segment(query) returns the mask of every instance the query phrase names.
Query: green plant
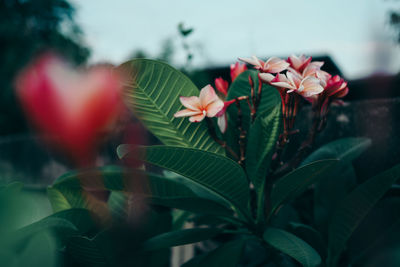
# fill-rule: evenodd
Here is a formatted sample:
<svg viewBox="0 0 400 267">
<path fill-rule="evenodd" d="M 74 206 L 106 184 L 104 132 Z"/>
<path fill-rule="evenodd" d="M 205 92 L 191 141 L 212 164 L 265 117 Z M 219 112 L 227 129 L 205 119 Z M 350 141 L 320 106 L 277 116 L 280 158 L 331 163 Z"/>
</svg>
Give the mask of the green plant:
<svg viewBox="0 0 400 267">
<path fill-rule="evenodd" d="M 217 245 L 215 249 L 205 251 L 187 262 L 183 266 L 233 266 L 249 264 L 245 260 L 255 246 L 261 252 L 251 259 L 261 266 L 297 266 L 347 266 L 360 261 L 360 254 L 354 255 L 345 250 L 349 239 L 377 203 L 400 177 L 400 164 L 362 183 L 356 181 L 352 163 L 371 143 L 367 138 L 345 138 L 326 144 L 311 153 L 317 133 L 325 127 L 330 103 L 347 94 L 347 84 L 338 76 L 328 77 L 324 84 L 308 77 L 303 89 L 289 73 L 273 75 L 269 73 L 276 65 L 289 67 L 278 60 L 263 62 L 256 59 L 246 59 L 260 71 L 246 70 L 233 80 L 226 94 L 219 97 L 208 87 L 199 92 L 198 88 L 183 74 L 165 63 L 143 59 L 132 60 L 116 68 L 124 76 L 124 100 L 147 129 L 164 144 L 153 146 L 120 145 L 116 152 L 122 160 L 135 159 L 145 163 L 140 169 L 112 167 L 82 170 L 68 173 L 60 177 L 48 189 L 48 196 L 55 213 L 30 227 L 35 229 L 63 228 L 54 235 L 60 242 L 66 266 L 75 264 L 94 266 L 125 266 L 133 263 L 143 266 L 160 266 L 168 264 L 168 248 L 211 239 Z M 313 121 L 308 136 L 292 156 L 284 152 L 293 133 L 296 114 L 302 101 L 303 96 L 312 102 Z M 288 62 L 301 73 L 310 71 L 307 66 L 316 67 L 312 75 L 327 75 L 305 57 L 291 57 Z M 194 221 L 194 227 L 187 229 L 181 228 L 185 221 Z M 136 224 L 140 218 L 147 218 L 146 224 Z M 191 121 L 180 117 L 183 113 L 191 117 Z M 181 112 L 182 103 L 188 108 Z"/>
</svg>

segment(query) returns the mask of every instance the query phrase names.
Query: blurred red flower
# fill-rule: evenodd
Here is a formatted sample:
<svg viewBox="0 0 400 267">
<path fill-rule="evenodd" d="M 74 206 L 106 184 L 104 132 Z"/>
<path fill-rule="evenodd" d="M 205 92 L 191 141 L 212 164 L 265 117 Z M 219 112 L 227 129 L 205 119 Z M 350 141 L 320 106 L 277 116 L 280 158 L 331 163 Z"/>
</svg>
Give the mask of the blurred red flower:
<svg viewBox="0 0 400 267">
<path fill-rule="evenodd" d="M 92 160 L 100 137 L 113 125 L 122 109 L 120 76 L 105 67 L 94 67 L 87 70 L 75 69 L 55 54 L 47 53 L 34 60 L 30 65 L 19 74 L 16 81 L 17 94 L 24 110 L 31 121 L 40 131 L 54 138 L 55 145 L 62 150 L 76 162 L 87 162 Z"/>
</svg>

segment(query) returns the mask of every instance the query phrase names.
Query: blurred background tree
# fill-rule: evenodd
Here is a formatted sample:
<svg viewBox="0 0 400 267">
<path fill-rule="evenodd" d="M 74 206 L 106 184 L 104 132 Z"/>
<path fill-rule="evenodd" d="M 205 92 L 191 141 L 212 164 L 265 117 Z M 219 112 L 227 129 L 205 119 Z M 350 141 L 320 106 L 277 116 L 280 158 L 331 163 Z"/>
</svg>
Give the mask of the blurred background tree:
<svg viewBox="0 0 400 267">
<path fill-rule="evenodd" d="M 397 35 L 397 40 L 400 44 L 400 11 L 391 11 L 390 14 L 390 23 L 396 31 Z"/>
<path fill-rule="evenodd" d="M 85 63 L 88 58 L 90 53 L 89 49 L 82 44 L 81 31 L 79 27 L 74 21 L 74 8 L 68 1 L 62 0 L 0 0 L 0 57 L 1 61 L 0 68 L 0 135 L 20 133 L 26 131 L 26 123 L 23 117 L 14 94 L 14 90 L 13 85 L 15 77 L 22 68 L 38 53 L 49 50 L 57 52 L 72 62 L 78 64 Z"/>
</svg>

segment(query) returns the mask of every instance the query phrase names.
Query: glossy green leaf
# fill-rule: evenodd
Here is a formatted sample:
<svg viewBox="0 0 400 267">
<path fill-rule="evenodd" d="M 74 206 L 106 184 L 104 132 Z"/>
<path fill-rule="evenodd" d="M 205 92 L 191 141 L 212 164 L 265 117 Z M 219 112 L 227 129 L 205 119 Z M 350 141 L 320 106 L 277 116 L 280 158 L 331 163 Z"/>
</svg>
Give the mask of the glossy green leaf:
<svg viewBox="0 0 400 267">
<path fill-rule="evenodd" d="M 354 231 L 378 201 L 391 187 L 400 177 L 400 165 L 396 165 L 396 166 L 364 182 L 351 192 L 341 203 L 336 209 L 329 227 L 329 235 L 328 244 L 329 248 L 328 255 L 328 266 L 335 266 L 348 240 Z"/>
<path fill-rule="evenodd" d="M 240 74 L 230 86 L 228 91 L 227 100 L 231 100 L 241 96 L 251 96 L 251 88 L 249 82 L 249 74 L 254 81 L 255 93 L 256 94 L 258 90 L 258 72 L 254 70 L 249 70 Z M 238 107 L 233 103 L 227 110 L 227 114 L 229 118 L 228 125 L 228 129 L 225 135 L 228 144 L 233 148 L 236 153 L 239 153 L 238 140 L 239 135 L 238 126 Z M 280 104 L 280 97 L 278 91 L 273 87 L 263 83 L 262 90 L 262 96 L 257 113 L 261 114 L 270 109 Z M 251 119 L 250 110 L 246 101 L 241 101 L 240 105 L 242 113 L 242 122 L 243 128 L 248 134 L 251 123 Z"/>
<path fill-rule="evenodd" d="M 184 108 L 180 102 L 179 96 L 199 96 L 199 89 L 182 73 L 165 63 L 157 61 L 144 59 L 136 59 L 125 63 L 118 67 L 118 71 L 122 73 L 127 80 L 124 84 L 124 95 L 128 106 L 142 122 L 148 130 L 152 132 L 163 144 L 170 145 L 196 148 L 218 153 L 224 153 L 222 147 L 213 140 L 209 134 L 207 126 L 205 122 L 197 123 L 190 123 L 188 118 L 174 118 L 174 114 L 178 111 Z"/>
<path fill-rule="evenodd" d="M 280 133 L 281 115 L 281 106 L 279 104 L 266 110 L 257 116 L 255 123 L 251 124 L 247 142 L 246 155 L 246 171 L 256 190 L 257 204 L 257 221 L 263 221 L 264 217 L 264 195 L 265 183 L 269 170 L 271 159 L 276 147 L 276 143 Z"/>
<path fill-rule="evenodd" d="M 343 199 L 351 189 L 355 186 L 356 180 L 356 176 L 351 162 L 355 159 L 371 145 L 371 140 L 366 138 L 344 138 L 328 143 L 315 151 L 303 161 L 302 166 L 310 163 L 314 161 L 330 158 L 335 158 L 340 160 L 336 168 L 324 179 L 317 183 L 314 192 L 314 208 L 315 222 L 324 233 L 327 233 L 328 224 L 327 223 L 338 203 L 337 199 Z"/>
<path fill-rule="evenodd" d="M 240 260 L 244 249 L 245 244 L 243 240 L 235 240 L 222 245 L 214 250 L 196 257 L 182 265 L 182 267 L 196 267 L 201 266 L 214 267 L 218 267 L 222 266 L 227 267 L 237 267 Z"/>
<path fill-rule="evenodd" d="M 227 207 L 212 200 L 200 197 L 187 187 L 182 184 L 167 178 L 137 170 L 131 170 L 127 171 L 119 168 L 104 168 L 84 171 L 68 173 L 59 178 L 49 190 L 49 198 L 53 206 L 58 210 L 73 208 L 88 208 L 89 203 L 82 194 L 81 183 L 83 183 L 88 190 L 123 192 L 141 197 L 154 204 L 181 209 L 188 210 L 193 212 L 223 215 L 227 216 L 232 215 L 232 211 Z M 124 206 L 124 202 L 119 202 L 114 208 L 123 210 L 112 210 L 122 215 L 126 210 L 127 206 Z M 127 199 L 122 199 L 122 201 L 127 201 Z M 112 196 L 111 201 L 115 200 Z"/>
<path fill-rule="evenodd" d="M 186 229 L 169 232 L 161 234 L 151 238 L 143 243 L 143 247 L 142 248 L 144 251 L 157 250 L 170 247 L 184 245 L 201 241 L 209 239 L 215 236 L 221 232 L 221 229 L 215 228 L 194 228 L 190 229 Z"/>
<path fill-rule="evenodd" d="M 321 235 L 317 230 L 310 226 L 299 223 L 292 222 L 290 223 L 289 224 L 289 231 L 306 242 L 318 252 L 322 259 L 326 259 L 327 249 L 327 247 Z"/>
<path fill-rule="evenodd" d="M 301 167 L 317 160 L 337 158 L 343 162 L 351 162 L 356 158 L 363 152 L 371 145 L 371 140 L 367 138 L 344 138 L 329 143 L 323 146 L 315 151 L 303 161 Z"/>
<path fill-rule="evenodd" d="M 128 145 L 119 145 L 117 152 L 120 158 L 129 157 L 133 157 L 172 171 L 177 173 L 201 185 L 226 199 L 236 206 L 245 209 L 249 200 L 249 191 L 245 173 L 239 164 L 223 156 L 217 154 L 195 149 L 179 147 L 165 146 L 135 147 Z"/>
<path fill-rule="evenodd" d="M 274 228 L 267 228 L 263 235 L 264 240 L 271 246 L 280 251 L 288 255 L 293 258 L 306 267 L 313 267 L 320 266 L 321 262 L 321 257 L 311 246 L 301 239 L 290 233 L 280 229 Z"/>
<path fill-rule="evenodd" d="M 259 192 L 264 188 L 264 184 L 268 171 L 270 162 L 280 133 L 281 111 L 280 105 L 276 105 L 262 113 L 257 117 L 254 123 L 250 128 L 246 152 L 246 170 L 250 179 L 253 183 L 256 190 Z"/>
<path fill-rule="evenodd" d="M 316 182 L 320 179 L 326 176 L 335 166 L 338 160 L 333 159 L 329 160 L 323 160 L 314 162 L 305 166 L 299 168 L 293 171 L 281 178 L 274 184 L 271 195 L 271 214 L 282 204 L 294 198 L 302 193 L 312 184 Z"/>
</svg>

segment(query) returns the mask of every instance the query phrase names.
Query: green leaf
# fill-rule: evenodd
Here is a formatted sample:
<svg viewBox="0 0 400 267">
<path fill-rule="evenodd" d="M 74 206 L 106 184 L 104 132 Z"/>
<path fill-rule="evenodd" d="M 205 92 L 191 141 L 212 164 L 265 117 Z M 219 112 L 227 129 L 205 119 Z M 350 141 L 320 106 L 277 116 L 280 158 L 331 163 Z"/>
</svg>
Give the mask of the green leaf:
<svg viewBox="0 0 400 267">
<path fill-rule="evenodd" d="M 327 173 L 333 169 L 338 161 L 339 160 L 332 159 L 328 160 L 323 160 L 314 162 L 305 166 L 299 168 L 295 170 L 281 178 L 274 184 L 271 195 L 271 214 L 282 204 L 294 198 L 302 193 L 312 184 L 316 182 L 327 175 Z"/>
<path fill-rule="evenodd" d="M 222 266 L 227 267 L 233 267 L 237 266 L 241 258 L 244 248 L 245 242 L 242 240 L 235 240 L 222 245 L 210 252 L 201 255 L 196 257 L 182 265 L 182 267 L 193 267 L 197 266 L 218 267 Z"/>
<path fill-rule="evenodd" d="M 69 231 L 72 232 L 77 232 L 78 229 L 76 228 L 74 224 L 67 220 L 62 218 L 53 217 L 49 216 L 39 221 L 26 226 L 18 230 L 14 233 L 16 238 L 18 237 L 25 238 L 33 235 L 39 232 L 50 229 L 60 229 L 64 231 L 65 232 Z"/>
<path fill-rule="evenodd" d="M 50 200 L 53 206 L 58 209 L 81 208 L 88 208 L 89 204 L 82 194 L 81 183 L 86 185 L 87 190 L 102 191 L 124 192 L 130 194 L 143 198 L 154 204 L 181 209 L 188 210 L 193 212 L 213 214 L 229 216 L 233 213 L 230 209 L 223 205 L 211 200 L 197 196 L 194 192 L 184 185 L 175 181 L 139 170 L 125 170 L 118 168 L 109 168 L 95 169 L 77 172 L 71 172 L 60 177 L 48 191 Z M 109 206 L 119 210 L 112 210 L 120 215 L 125 213 L 127 208 L 126 203 L 127 199 L 114 199 L 111 194 L 111 201 L 115 201 L 116 206 Z M 100 179 L 101 182 L 96 181 L 94 178 Z M 120 198 L 124 195 L 119 195 Z"/>
<path fill-rule="evenodd" d="M 72 209 L 64 210 L 53 214 L 48 217 L 51 218 L 57 218 L 64 219 L 70 222 L 77 228 L 77 232 L 81 234 L 89 232 L 92 229 L 96 228 L 97 226 L 93 220 L 93 214 L 92 214 L 87 210 L 85 209 L 73 208 Z"/>
<path fill-rule="evenodd" d="M 201 241 L 209 239 L 215 236 L 221 232 L 221 230 L 217 228 L 194 228 L 192 229 L 186 229 L 169 232 L 161 234 L 151 238 L 143 243 L 142 249 L 145 251 L 156 250 L 176 246 L 184 245 Z"/>
<path fill-rule="evenodd" d="M 258 92 L 258 72 L 254 70 L 249 70 L 240 74 L 231 85 L 228 92 L 227 100 L 231 100 L 241 96 L 251 96 L 251 89 L 248 77 L 251 76 L 254 82 L 255 94 Z M 229 146 L 233 148 L 236 153 L 239 153 L 238 140 L 239 135 L 238 126 L 238 110 L 235 104 L 233 104 L 227 109 L 228 119 L 228 129 L 226 132 L 225 137 Z M 262 88 L 262 96 L 257 113 L 260 114 L 280 104 L 280 97 L 278 91 L 273 87 L 263 83 Z M 247 133 L 249 131 L 251 120 L 250 110 L 246 101 L 241 101 L 242 120 L 243 128 Z"/>
<path fill-rule="evenodd" d="M 314 195 L 314 208 L 315 222 L 324 233 L 327 233 L 327 222 L 330 221 L 330 218 L 338 203 L 337 199 L 343 199 L 351 189 L 355 186 L 356 178 L 351 162 L 356 158 L 371 145 L 370 139 L 364 138 L 344 138 L 329 143 L 316 150 L 304 160 L 301 166 L 305 165 L 317 160 L 331 158 L 335 158 L 340 160 L 337 166 L 327 177 L 316 184 Z"/>
<path fill-rule="evenodd" d="M 261 113 L 256 119 L 254 123 L 250 128 L 246 152 L 246 170 L 250 179 L 253 183 L 256 190 L 259 192 L 264 188 L 264 183 L 268 172 L 269 166 L 280 131 L 281 113 L 281 109 L 280 105 L 276 105 Z"/>
<path fill-rule="evenodd" d="M 264 198 L 265 182 L 269 169 L 272 156 L 280 133 L 281 112 L 281 108 L 280 104 L 272 107 L 266 110 L 262 113 L 258 115 L 254 123 L 250 127 L 247 144 L 246 153 L 246 171 L 255 188 L 257 200 L 257 221 L 263 222 L 264 218 Z"/>
<path fill-rule="evenodd" d="M 133 147 L 129 145 L 119 145 L 117 152 L 120 158 L 127 157 L 133 157 L 172 171 L 177 173 L 199 184 L 221 196 L 230 202 L 235 206 L 245 210 L 249 199 L 249 193 L 246 175 L 240 165 L 233 161 L 223 156 L 217 154 L 195 149 L 179 147 L 165 146 L 137 147 Z"/>
<path fill-rule="evenodd" d="M 371 140 L 367 138 L 344 138 L 332 142 L 325 145 L 315 151 L 302 162 L 301 166 L 306 165 L 314 161 L 318 160 L 335 158 L 340 160 L 343 162 L 350 162 L 355 159 L 371 145 Z"/>
<path fill-rule="evenodd" d="M 190 123 L 188 118 L 174 118 L 174 114 L 178 111 L 184 108 L 180 102 L 179 96 L 199 96 L 199 89 L 182 73 L 167 64 L 158 61 L 143 59 L 136 59 L 125 63 L 118 67 L 118 71 L 122 72 L 124 76 L 127 80 L 124 85 L 124 95 L 128 106 L 142 122 L 148 130 L 158 138 L 163 144 L 168 145 L 198 148 L 212 152 L 223 154 L 223 148 L 212 139 L 208 132 L 208 128 L 205 122 L 197 123 Z"/>
<path fill-rule="evenodd" d="M 95 267 L 100 266 L 110 266 L 107 258 L 106 257 L 106 253 L 103 252 L 100 247 L 94 239 L 90 239 L 86 237 L 80 236 L 75 236 L 70 239 L 67 248 L 68 253 L 70 253 L 75 260 L 83 266 L 91 266 Z"/>
<path fill-rule="evenodd" d="M 66 238 L 72 235 L 77 233 L 77 229 L 72 223 L 65 219 L 53 217 L 47 217 L 43 219 L 14 231 L 5 233 L 0 241 L 0 245 L 5 245 L 11 249 L 17 250 L 27 242 L 27 240 L 38 234 L 42 234 L 51 230 L 52 232 L 57 233 L 57 237 L 62 238 Z"/>
<path fill-rule="evenodd" d="M 308 244 L 304 241 L 292 234 L 283 230 L 275 228 L 268 228 L 263 235 L 264 240 L 271 246 L 280 251 L 288 255 L 293 258 L 306 267 L 313 267 L 321 265 L 321 258 L 319 254 Z"/>
<path fill-rule="evenodd" d="M 326 259 L 326 255 L 327 249 L 326 245 L 320 233 L 312 227 L 308 225 L 306 225 L 299 223 L 292 222 L 290 223 L 289 224 L 290 232 L 292 233 L 306 242 L 317 251 L 320 256 L 324 259 Z"/>
<path fill-rule="evenodd" d="M 58 189 L 54 187 L 49 187 L 47 190 L 47 194 L 52 207 L 53 211 L 56 212 L 73 208 L 87 208 L 85 200 L 82 196 L 82 192 L 80 188 L 75 187 L 71 188 L 69 187 L 63 187 Z"/>
<path fill-rule="evenodd" d="M 360 185 L 347 196 L 336 209 L 329 227 L 329 235 L 328 244 L 329 248 L 328 255 L 328 266 L 335 266 L 348 240 L 354 231 L 378 201 L 391 187 L 400 177 L 400 165 L 397 165 L 392 168 L 368 180 Z"/>
<path fill-rule="evenodd" d="M 26 246 L 24 250 L 18 256 L 18 266 L 33 266 L 50 267 L 54 267 L 59 266 L 57 259 L 57 250 L 56 241 L 51 233 L 44 231 L 44 232 L 36 234 L 33 237 L 26 241 Z"/>
<path fill-rule="evenodd" d="M 172 215 L 173 219 L 172 224 L 172 230 L 178 230 L 183 228 L 185 224 L 188 220 L 193 214 L 191 212 L 180 210 L 172 210 Z"/>
</svg>

